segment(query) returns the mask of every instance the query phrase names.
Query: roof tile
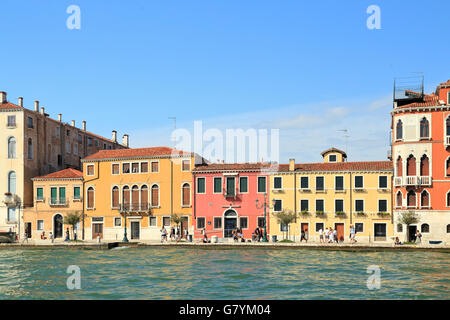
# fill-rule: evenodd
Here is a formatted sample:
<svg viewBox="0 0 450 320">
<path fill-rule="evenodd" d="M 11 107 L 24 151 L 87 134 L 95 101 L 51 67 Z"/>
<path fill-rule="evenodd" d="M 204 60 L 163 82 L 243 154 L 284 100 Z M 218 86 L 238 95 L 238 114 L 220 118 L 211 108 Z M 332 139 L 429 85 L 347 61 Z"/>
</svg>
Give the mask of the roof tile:
<svg viewBox="0 0 450 320">
<path fill-rule="evenodd" d="M 80 180 L 83 176 L 83 174 L 81 171 L 74 169 L 70 168 L 55 172 L 43 176 L 39 176 L 32 179 L 35 180 L 42 180 L 46 179 L 51 180 L 55 179 L 74 178 L 72 179 L 80 178 Z"/>
</svg>

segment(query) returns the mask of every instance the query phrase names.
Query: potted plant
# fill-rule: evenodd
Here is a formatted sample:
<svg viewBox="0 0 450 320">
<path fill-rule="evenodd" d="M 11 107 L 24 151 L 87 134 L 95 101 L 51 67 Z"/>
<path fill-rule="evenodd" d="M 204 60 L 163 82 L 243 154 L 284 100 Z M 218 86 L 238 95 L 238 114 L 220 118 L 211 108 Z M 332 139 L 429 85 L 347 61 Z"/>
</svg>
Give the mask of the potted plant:
<svg viewBox="0 0 450 320">
<path fill-rule="evenodd" d="M 336 214 L 336 216 L 340 216 L 341 217 L 345 216 L 345 212 L 343 211 L 337 211 Z"/>
<path fill-rule="evenodd" d="M 308 215 L 309 214 L 308 210 L 302 210 L 301 213 L 303 215 Z"/>
<path fill-rule="evenodd" d="M 316 216 L 324 216 L 324 211 L 316 211 Z"/>
</svg>

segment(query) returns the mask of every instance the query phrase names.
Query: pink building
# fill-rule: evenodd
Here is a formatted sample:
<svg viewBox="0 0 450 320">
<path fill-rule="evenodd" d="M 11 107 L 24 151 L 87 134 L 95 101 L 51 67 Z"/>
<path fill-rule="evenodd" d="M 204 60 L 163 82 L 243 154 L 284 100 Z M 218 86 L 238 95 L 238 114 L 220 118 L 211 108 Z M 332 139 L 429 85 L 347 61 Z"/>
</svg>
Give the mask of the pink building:
<svg viewBox="0 0 450 320">
<path fill-rule="evenodd" d="M 231 238 L 233 229 L 241 228 L 246 240 L 252 238 L 252 234 L 257 226 L 264 227 L 264 209 L 258 209 L 255 202 L 258 198 L 258 208 L 264 201 L 264 194 L 269 192 L 269 179 L 267 170 L 271 167 L 269 163 L 244 163 L 240 164 L 207 164 L 196 167 L 193 171 L 194 186 L 193 217 L 195 225 L 195 233 L 194 238 L 201 238 L 204 227 L 208 237 L 216 236 L 220 239 Z"/>
</svg>

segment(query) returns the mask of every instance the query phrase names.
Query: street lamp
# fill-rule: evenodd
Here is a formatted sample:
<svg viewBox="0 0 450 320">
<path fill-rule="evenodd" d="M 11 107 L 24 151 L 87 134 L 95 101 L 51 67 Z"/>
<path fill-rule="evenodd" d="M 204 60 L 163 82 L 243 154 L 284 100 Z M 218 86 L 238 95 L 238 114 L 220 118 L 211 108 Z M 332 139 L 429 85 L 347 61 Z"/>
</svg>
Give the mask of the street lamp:
<svg viewBox="0 0 450 320">
<path fill-rule="evenodd" d="M 121 211 L 124 215 L 124 236 L 122 242 L 126 243 L 130 242 L 129 241 L 127 237 L 127 210 L 127 205 L 122 204 L 122 208 Z"/>
<path fill-rule="evenodd" d="M 259 200 L 257 199 L 255 200 L 255 204 L 257 209 L 261 209 L 264 208 L 264 233 L 263 237 L 262 242 L 268 242 L 267 233 L 267 208 L 272 209 L 273 207 L 274 206 L 270 206 L 267 200 L 267 193 L 264 193 L 264 202 L 259 206 L 258 207 Z M 273 204 L 275 203 L 275 200 L 272 200 Z"/>
</svg>

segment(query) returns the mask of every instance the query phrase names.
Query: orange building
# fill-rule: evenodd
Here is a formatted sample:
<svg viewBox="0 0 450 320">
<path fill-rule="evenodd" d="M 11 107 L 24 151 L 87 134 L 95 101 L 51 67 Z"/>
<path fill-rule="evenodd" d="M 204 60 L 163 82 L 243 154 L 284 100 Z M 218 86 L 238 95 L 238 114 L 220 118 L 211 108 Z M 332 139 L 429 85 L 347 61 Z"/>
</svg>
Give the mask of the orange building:
<svg viewBox="0 0 450 320">
<path fill-rule="evenodd" d="M 394 200 L 395 234 L 403 240 L 408 230 L 410 242 L 414 240 L 417 229 L 422 233 L 422 241 L 436 240 L 446 242 L 450 241 L 450 80 L 439 85 L 433 94 L 423 94 L 423 83 L 420 90 L 406 90 L 402 88 L 396 87 L 392 115 L 393 140 L 392 151 L 392 156 L 394 164 Z M 406 231 L 406 225 L 398 223 L 398 219 L 405 211 L 414 211 L 419 216 L 419 222 L 412 225 Z"/>
</svg>

